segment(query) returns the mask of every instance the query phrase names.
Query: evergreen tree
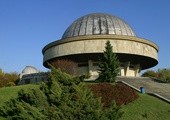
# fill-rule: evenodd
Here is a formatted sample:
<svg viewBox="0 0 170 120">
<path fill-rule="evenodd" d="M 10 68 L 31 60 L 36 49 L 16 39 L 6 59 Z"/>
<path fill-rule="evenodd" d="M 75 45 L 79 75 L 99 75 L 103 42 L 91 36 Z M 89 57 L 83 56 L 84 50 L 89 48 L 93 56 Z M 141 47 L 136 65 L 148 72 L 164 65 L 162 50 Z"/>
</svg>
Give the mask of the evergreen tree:
<svg viewBox="0 0 170 120">
<path fill-rule="evenodd" d="M 35 89 L 31 89 L 27 91 L 22 90 L 18 93 L 18 97 L 14 98 L 9 101 L 2 107 L 0 107 L 0 117 L 1 117 L 13 120 L 100 120 L 98 119 L 107 120 L 113 120 L 118 119 L 122 116 L 122 112 L 120 111 L 120 107 L 119 107 L 114 104 L 112 105 L 108 108 L 104 109 L 102 104 L 100 98 L 94 98 L 94 97 L 91 90 L 87 88 L 87 86 L 83 83 L 78 80 L 78 78 L 74 78 L 66 73 L 62 73 L 60 69 L 56 69 L 52 67 L 52 72 L 51 72 L 49 81 L 46 83 L 42 83 L 39 88 Z"/>
<path fill-rule="evenodd" d="M 116 77 L 120 71 L 120 62 L 119 62 L 115 53 L 113 53 L 111 43 L 110 45 L 110 41 L 107 41 L 106 43 L 105 50 L 101 59 L 100 60 L 101 63 L 99 65 L 99 78 L 98 76 L 97 81 L 102 82 L 115 82 Z"/>
</svg>

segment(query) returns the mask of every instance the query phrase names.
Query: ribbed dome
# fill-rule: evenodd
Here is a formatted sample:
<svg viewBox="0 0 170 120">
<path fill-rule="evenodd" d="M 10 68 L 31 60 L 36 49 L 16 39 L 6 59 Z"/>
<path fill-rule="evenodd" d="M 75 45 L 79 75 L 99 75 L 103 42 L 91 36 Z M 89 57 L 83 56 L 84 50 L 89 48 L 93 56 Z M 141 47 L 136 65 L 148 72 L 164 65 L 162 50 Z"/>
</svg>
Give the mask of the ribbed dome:
<svg viewBox="0 0 170 120">
<path fill-rule="evenodd" d="M 134 32 L 128 24 L 119 18 L 108 14 L 98 13 L 92 13 L 94 14 L 89 14 L 82 17 L 81 17 L 75 21 L 67 28 L 62 37 L 62 39 L 70 37 L 80 36 L 91 35 L 111 35 L 109 34 L 118 35 L 123 35 L 132 36 L 136 36 Z"/>
<path fill-rule="evenodd" d="M 22 74 L 27 74 L 36 73 L 40 72 L 34 67 L 32 66 L 27 66 L 23 69 Z"/>
</svg>

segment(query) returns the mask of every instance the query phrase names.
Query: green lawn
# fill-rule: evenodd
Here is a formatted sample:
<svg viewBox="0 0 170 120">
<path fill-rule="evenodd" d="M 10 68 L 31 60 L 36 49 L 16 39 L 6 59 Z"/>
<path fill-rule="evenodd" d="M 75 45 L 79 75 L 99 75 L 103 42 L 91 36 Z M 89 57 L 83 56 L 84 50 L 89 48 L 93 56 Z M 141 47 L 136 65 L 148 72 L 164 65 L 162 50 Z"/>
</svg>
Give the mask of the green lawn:
<svg viewBox="0 0 170 120">
<path fill-rule="evenodd" d="M 35 88 L 37 88 L 39 86 L 34 84 L 30 84 L 28 85 L 22 85 L 18 86 L 6 87 L 0 88 L 0 106 L 4 105 L 4 103 L 10 99 L 10 98 L 15 97 L 17 96 L 17 92 L 22 89 Z"/>
<path fill-rule="evenodd" d="M 136 101 L 125 106 L 124 105 L 122 110 L 126 113 L 124 113 L 122 119 L 120 120 L 170 120 L 170 104 L 163 101 L 159 99 L 152 96 L 150 96 L 146 94 L 139 94 L 139 98 Z"/>
<path fill-rule="evenodd" d="M 122 111 L 124 111 L 124 113 L 121 120 L 146 120 L 144 119 L 151 120 L 170 120 L 170 104 L 163 101 L 159 99 L 152 96 L 150 96 L 146 94 L 139 94 L 139 98 L 134 102 L 124 106 L 122 106 Z M 23 85 L 11 87 L 8 87 L 0 88 L 0 106 L 4 105 L 4 102 L 8 100 L 13 97 L 15 97 L 17 96 L 17 92 L 21 89 L 36 88 L 38 88 L 38 85 L 30 84 L 28 85 Z M 1 117 L 0 120 L 2 120 Z"/>
</svg>

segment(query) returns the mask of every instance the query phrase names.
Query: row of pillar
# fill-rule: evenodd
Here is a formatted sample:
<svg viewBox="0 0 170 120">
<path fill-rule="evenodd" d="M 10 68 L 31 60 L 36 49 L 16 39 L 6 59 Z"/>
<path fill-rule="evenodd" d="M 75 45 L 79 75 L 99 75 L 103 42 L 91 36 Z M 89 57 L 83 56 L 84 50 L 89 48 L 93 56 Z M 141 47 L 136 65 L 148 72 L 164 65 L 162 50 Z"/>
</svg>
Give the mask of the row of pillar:
<svg viewBox="0 0 170 120">
<path fill-rule="evenodd" d="M 133 65 L 133 69 L 131 66 L 130 68 L 131 64 L 129 60 L 128 62 L 123 63 L 121 67 L 121 76 L 132 76 L 136 77 L 139 76 L 140 70 L 141 70 L 140 65 L 140 64 Z"/>
<path fill-rule="evenodd" d="M 141 70 L 140 65 L 141 64 L 137 64 L 135 65 L 130 63 L 130 61 L 124 63 L 123 64 L 122 62 L 120 76 L 131 76 L 135 77 L 139 76 L 140 70 Z M 96 75 L 94 76 L 98 75 L 97 69 L 96 66 L 93 66 L 93 61 L 92 60 L 88 60 L 88 65 L 89 73 L 91 76 Z M 134 65 L 133 66 L 133 67 L 130 66 Z M 96 71 L 95 69 L 96 67 Z"/>
</svg>

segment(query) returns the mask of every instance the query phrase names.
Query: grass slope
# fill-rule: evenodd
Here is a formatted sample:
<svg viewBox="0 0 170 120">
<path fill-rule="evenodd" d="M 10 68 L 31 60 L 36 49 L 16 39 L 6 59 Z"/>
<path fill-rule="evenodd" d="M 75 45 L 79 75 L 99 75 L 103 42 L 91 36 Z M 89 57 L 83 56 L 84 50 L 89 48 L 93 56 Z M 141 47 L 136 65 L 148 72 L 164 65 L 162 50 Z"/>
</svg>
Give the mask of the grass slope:
<svg viewBox="0 0 170 120">
<path fill-rule="evenodd" d="M 122 110 L 126 113 L 124 113 L 122 118 L 120 119 L 123 120 L 146 120 L 144 119 L 151 120 L 170 120 L 170 104 L 163 101 L 152 96 L 150 96 L 146 94 L 139 94 L 139 98 L 135 101 L 134 102 L 129 104 L 125 106 L 124 105 Z"/>
<path fill-rule="evenodd" d="M 19 90 L 24 89 L 25 90 L 31 88 L 38 88 L 38 85 L 33 84 L 30 84 L 26 85 L 22 85 L 18 86 L 6 87 L 0 88 L 0 106 L 3 106 L 5 102 L 9 100 L 11 98 L 16 97 Z"/>
<path fill-rule="evenodd" d="M 161 100 L 154 97 L 150 96 L 146 94 L 139 94 L 139 98 L 135 101 L 127 105 L 122 106 L 122 111 L 124 111 L 123 118 L 122 116 L 121 120 L 146 120 L 144 119 L 151 120 L 169 120 L 170 118 L 170 104 L 167 103 Z M 11 98 L 17 96 L 17 92 L 21 89 L 38 88 L 38 85 L 30 84 L 28 85 L 23 85 L 19 86 L 9 87 L 0 88 L 0 106 L 5 105 L 3 104 Z M 2 120 L 1 117 L 0 120 Z"/>
</svg>

